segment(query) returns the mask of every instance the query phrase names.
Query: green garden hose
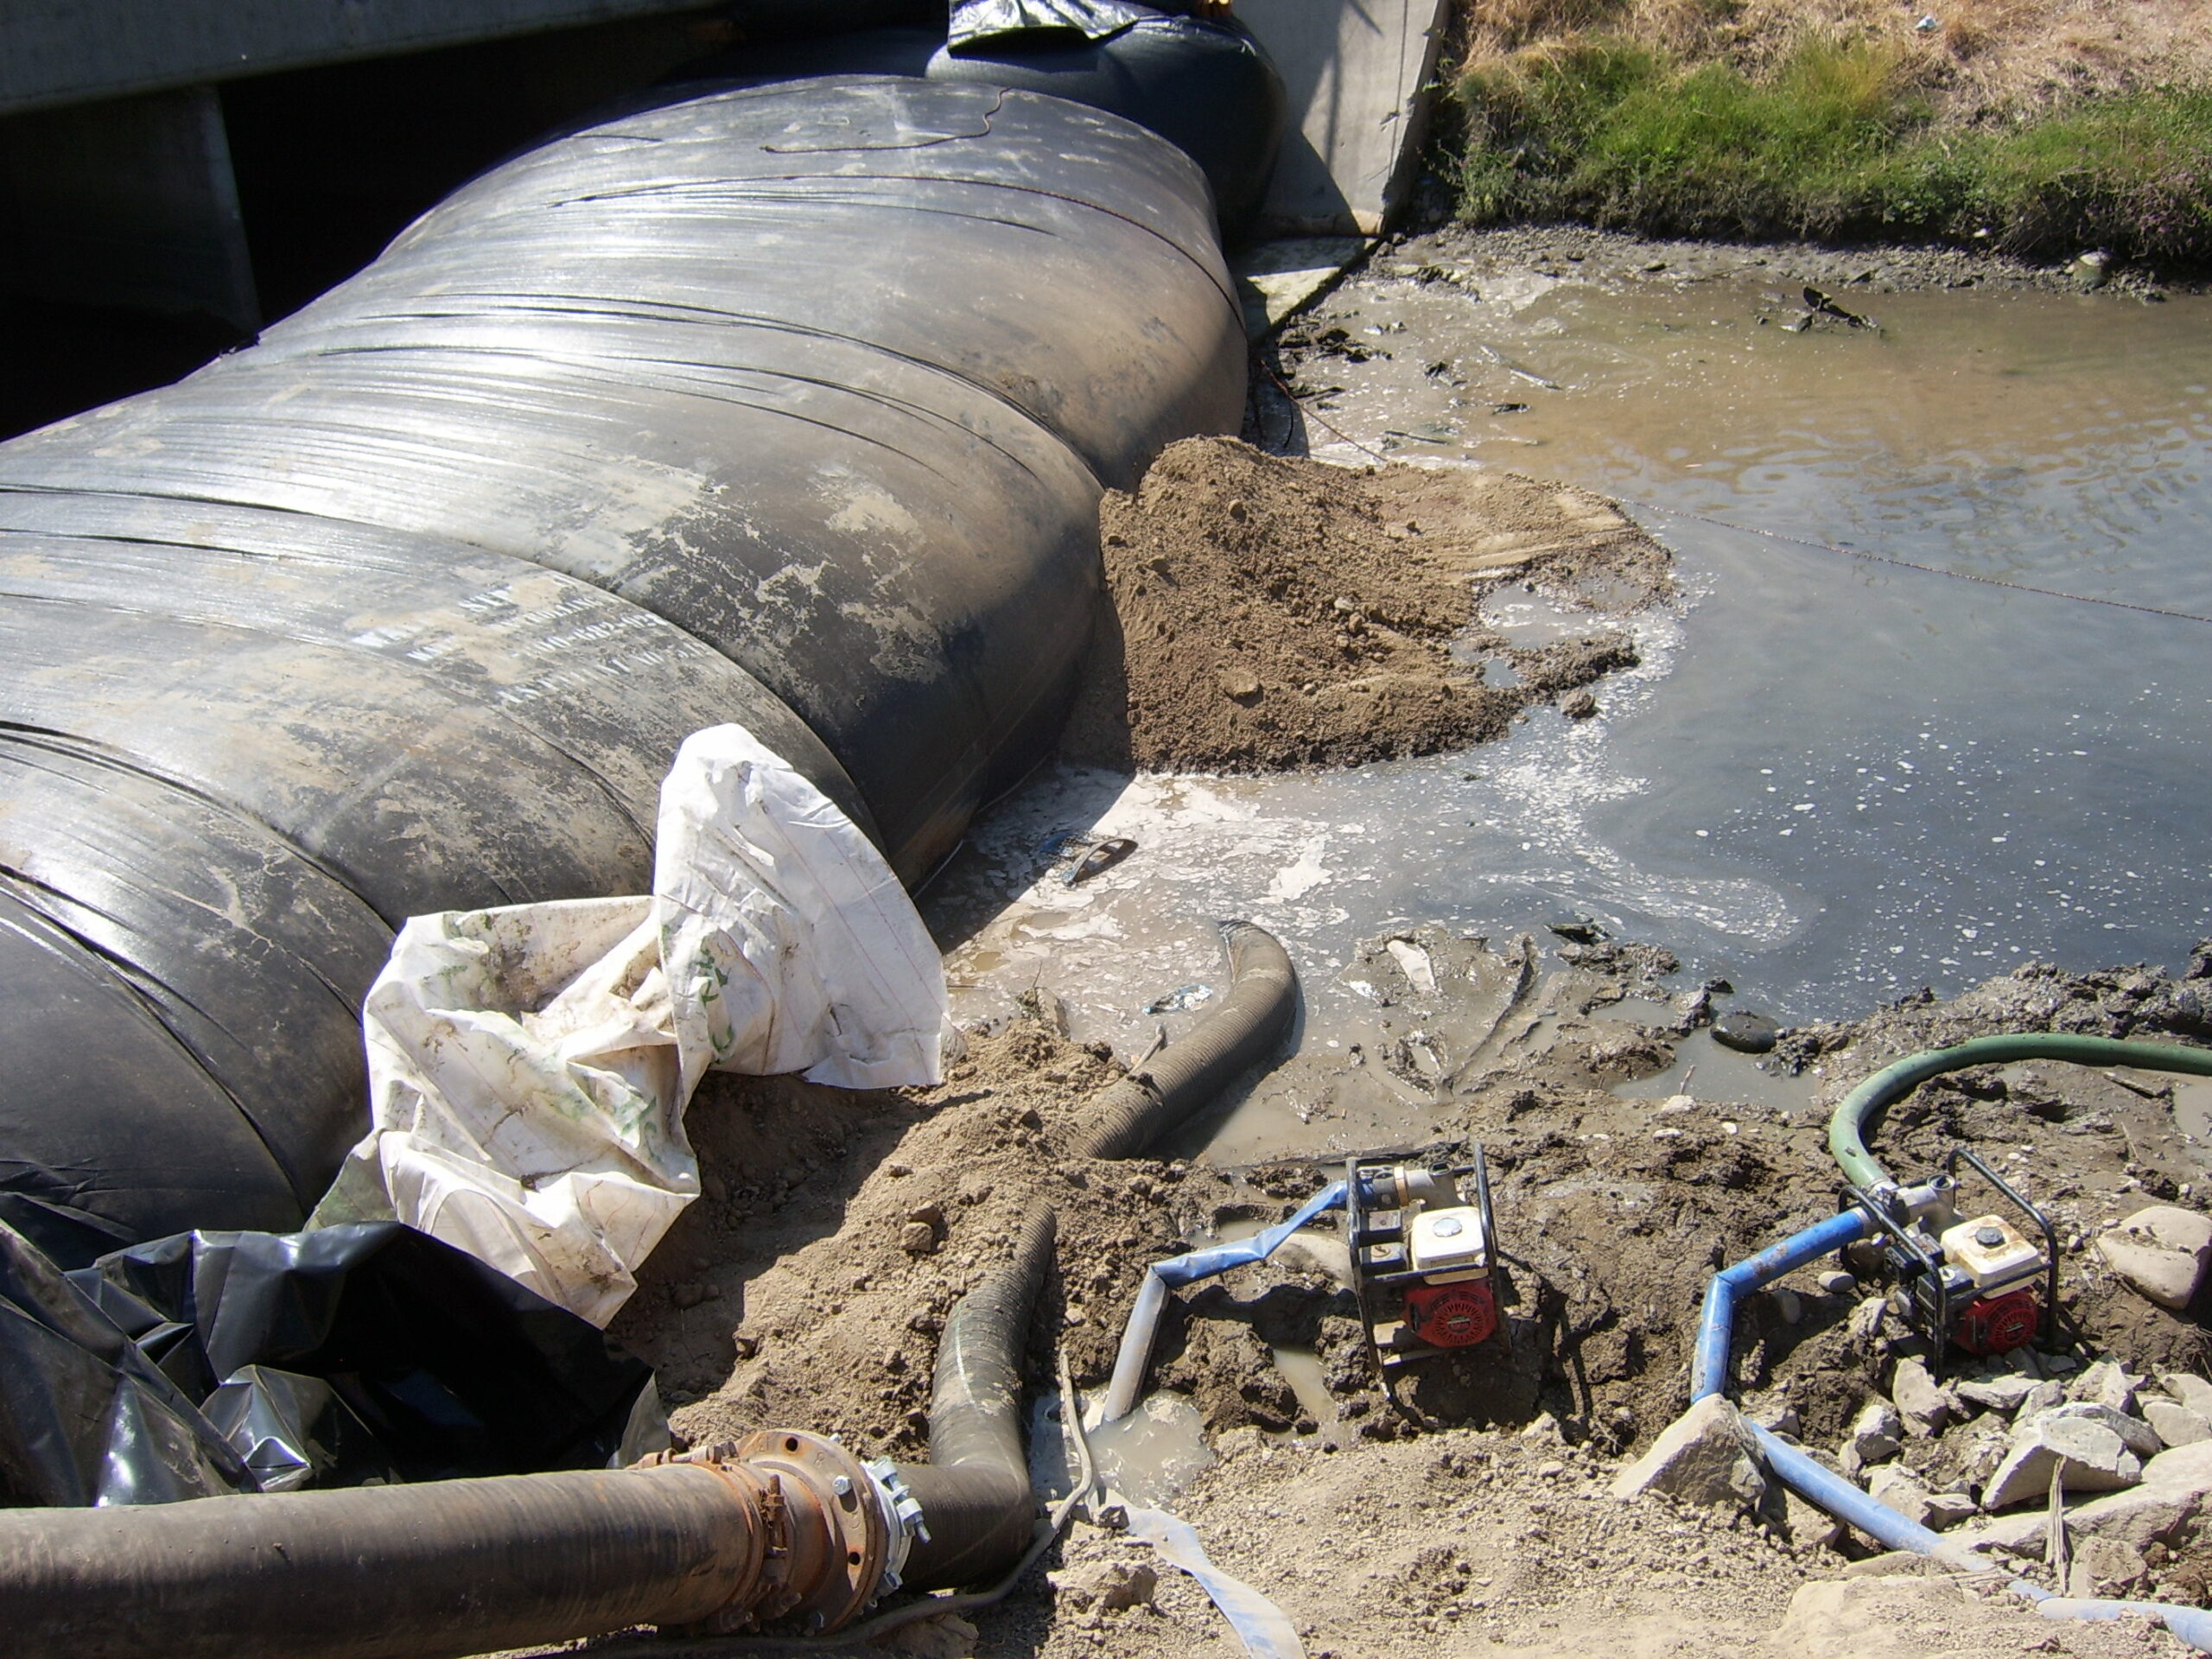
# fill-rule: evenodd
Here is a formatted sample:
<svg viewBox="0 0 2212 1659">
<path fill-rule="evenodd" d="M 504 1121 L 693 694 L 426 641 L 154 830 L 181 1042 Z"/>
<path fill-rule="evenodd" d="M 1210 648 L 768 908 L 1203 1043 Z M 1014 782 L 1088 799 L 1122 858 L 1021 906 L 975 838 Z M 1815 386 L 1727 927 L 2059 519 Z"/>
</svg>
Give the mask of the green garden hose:
<svg viewBox="0 0 2212 1659">
<path fill-rule="evenodd" d="M 1864 1135 L 1872 1116 L 1931 1077 L 1975 1065 L 2034 1059 L 2063 1061 L 2086 1065 L 2113 1065 L 2212 1076 L 2212 1050 L 2066 1033 L 2026 1033 L 1975 1039 L 1953 1046 L 1916 1052 L 1888 1066 L 1857 1084 L 1836 1106 L 1829 1122 L 1828 1147 L 1848 1180 L 1864 1191 L 1879 1191 L 1895 1185 L 1865 1145 Z"/>
</svg>

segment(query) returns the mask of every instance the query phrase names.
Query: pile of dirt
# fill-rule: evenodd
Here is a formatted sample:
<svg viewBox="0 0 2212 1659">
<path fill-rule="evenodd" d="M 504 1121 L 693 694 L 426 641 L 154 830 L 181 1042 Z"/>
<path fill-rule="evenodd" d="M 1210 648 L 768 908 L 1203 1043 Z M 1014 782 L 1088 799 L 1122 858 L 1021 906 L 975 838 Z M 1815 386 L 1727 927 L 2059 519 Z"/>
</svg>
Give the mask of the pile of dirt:
<svg viewBox="0 0 2212 1659">
<path fill-rule="evenodd" d="M 1110 493 L 1100 512 L 1108 597 L 1062 750 L 1072 760 L 1122 769 L 1235 772 L 1350 764 L 1458 748 L 1499 736 L 1527 705 L 1557 700 L 1637 659 L 1620 620 L 1672 593 L 1669 556 L 1606 502 L 1581 491 L 1474 468 L 1348 467 L 1267 454 L 1234 439 L 1193 439 L 1169 447 L 1132 494 Z M 1609 625 L 1537 651 L 1519 649 L 1475 625 L 1484 595 L 1508 583 L 1541 593 Z M 1485 684 L 1477 660 L 1488 652 L 1512 667 L 1514 684 Z"/>
</svg>

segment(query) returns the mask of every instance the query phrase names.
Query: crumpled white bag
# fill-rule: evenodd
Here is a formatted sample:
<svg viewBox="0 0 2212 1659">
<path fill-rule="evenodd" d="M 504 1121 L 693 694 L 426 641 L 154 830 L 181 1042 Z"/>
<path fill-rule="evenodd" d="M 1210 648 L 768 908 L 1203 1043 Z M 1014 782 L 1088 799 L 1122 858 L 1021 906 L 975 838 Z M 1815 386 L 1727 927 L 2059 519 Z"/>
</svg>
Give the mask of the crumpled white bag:
<svg viewBox="0 0 2212 1659">
<path fill-rule="evenodd" d="M 795 1072 L 837 1087 L 871 1088 L 938 1083 L 949 1011 L 940 957 L 901 884 L 864 834 L 817 789 L 740 726 L 725 724 L 687 738 L 662 788 L 652 895 L 558 902 L 415 918 L 404 926 L 363 1007 L 372 1123 L 309 1225 L 390 1216 L 464 1249 L 602 1327 L 635 1287 L 634 1271 L 698 1191 L 698 1167 L 683 1126 L 683 1108 L 709 1068 L 760 1075 Z"/>
</svg>

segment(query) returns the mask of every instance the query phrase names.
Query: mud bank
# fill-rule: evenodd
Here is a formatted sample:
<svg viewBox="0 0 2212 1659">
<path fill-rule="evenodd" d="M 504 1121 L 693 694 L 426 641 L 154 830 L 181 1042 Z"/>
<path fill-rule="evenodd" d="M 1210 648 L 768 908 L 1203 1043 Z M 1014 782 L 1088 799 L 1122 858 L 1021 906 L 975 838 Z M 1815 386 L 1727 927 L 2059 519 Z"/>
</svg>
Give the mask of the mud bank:
<svg viewBox="0 0 2212 1659">
<path fill-rule="evenodd" d="M 1802 1512 L 1733 1518 L 1608 1497 L 1610 1478 L 1681 1408 L 1694 1311 L 1711 1271 L 1827 1213 L 1834 1199 L 1822 1133 L 1827 1103 L 1900 1052 L 1999 1030 L 2046 1029 L 2201 1041 L 2212 1033 L 2212 950 L 2181 977 L 2128 969 L 2077 976 L 2033 964 L 1947 1002 L 1917 997 L 1857 1020 L 1787 1031 L 1772 1056 L 1723 1073 L 1706 1027 L 1734 1001 L 1716 986 L 1675 988 L 1666 953 L 1614 942 L 1481 941 L 1418 928 L 1374 941 L 1344 972 L 1366 986 L 1389 1040 L 1290 1064 L 1260 1085 L 1306 1094 L 1373 1087 L 1399 1095 L 1427 1154 L 1485 1147 L 1515 1290 L 1507 1338 L 1418 1370 L 1401 1414 L 1376 1389 L 1351 1306 L 1320 1246 L 1186 1294 L 1162 1334 L 1151 1382 L 1190 1399 L 1217 1459 L 1173 1501 L 1223 1565 L 1283 1605 L 1317 1655 L 1395 1655 L 1447 1636 L 1442 1652 L 1661 1652 L 1685 1631 L 1739 1655 L 1805 1652 L 1811 1630 L 1878 1631 L 1909 1618 L 1916 1643 L 1854 1651 L 2018 1653 L 2051 1627 L 1917 1577 L 1826 1587 L 1865 1548 L 1824 1543 Z M 615 1332 L 659 1367 L 679 1433 L 696 1442 L 779 1422 L 837 1429 L 867 1455 L 917 1450 L 935 1338 L 950 1305 L 1003 1249 L 1020 1216 L 1049 1200 L 1062 1217 L 1058 1264 L 1032 1333 L 1033 1376 L 1064 1345 L 1080 1387 L 1099 1386 L 1145 1263 L 1279 1215 L 1330 1173 L 1326 1162 L 1072 1161 L 1060 1153 L 1113 1064 L 1062 1036 L 1050 998 L 1020 1018 L 969 1035 L 966 1055 L 939 1090 L 855 1096 L 783 1081 L 715 1080 L 691 1114 L 707 1190 L 653 1261 Z M 2062 1355 L 1973 1366 L 1961 1375 L 2075 1374 L 2107 1354 L 2139 1372 L 2205 1371 L 2204 1328 L 2138 1298 L 2101 1266 L 2095 1236 L 2152 1195 L 2189 1205 L 2207 1178 L 2194 1084 L 2034 1064 L 1967 1072 L 1928 1085 L 1891 1111 L 1879 1144 L 1893 1169 L 1919 1172 L 1961 1141 L 2021 1180 L 2060 1228 L 2064 1307 L 2083 1339 Z M 1171 1571 L 1129 1611 L 1108 1610 L 1099 1590 L 1149 1553 L 1079 1521 L 1064 1547 L 976 1631 L 940 1630 L 944 1654 L 1230 1654 L 1236 1645 L 1194 1587 Z M 1913 1350 L 1852 1316 L 1859 1299 L 1821 1287 L 1828 1262 L 1746 1304 L 1738 1330 L 1745 1408 L 1827 1451 Z M 1972 1485 L 1974 1433 L 1969 1423 L 1902 1454 L 1922 1484 Z M 2145 1589 L 2172 1599 L 2201 1598 L 2212 1551 L 2183 1536 L 2157 1550 Z M 2179 1651 L 2163 1634 L 2066 1626 L 2049 1649 L 2091 1656 Z"/>
<path fill-rule="evenodd" d="M 1655 237 L 1573 225 L 1476 227 L 1448 224 L 1409 233 L 1379 251 L 1371 264 L 1376 274 L 1478 285 L 1523 275 L 1557 279 L 1676 285 L 1738 276 L 1816 285 L 1850 307 L 1857 295 L 1981 289 L 1995 292 L 2098 293 L 2110 299 L 2156 303 L 2168 292 L 2203 293 L 2208 284 L 2202 272 L 2163 272 L 2120 262 L 2034 261 L 1995 251 L 1904 242 L 1836 246 L 1799 241 L 1755 242 Z"/>
</svg>

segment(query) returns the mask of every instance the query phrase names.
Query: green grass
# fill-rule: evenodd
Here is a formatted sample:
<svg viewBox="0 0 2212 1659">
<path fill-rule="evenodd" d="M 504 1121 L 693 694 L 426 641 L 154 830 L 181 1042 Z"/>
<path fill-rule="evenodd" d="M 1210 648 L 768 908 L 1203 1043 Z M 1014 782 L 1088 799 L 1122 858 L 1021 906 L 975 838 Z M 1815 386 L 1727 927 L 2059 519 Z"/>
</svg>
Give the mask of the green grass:
<svg viewBox="0 0 2212 1659">
<path fill-rule="evenodd" d="M 1989 243 L 2024 255 L 2058 255 L 2100 245 L 2125 257 L 2196 265 L 2212 264 L 2212 89 L 2168 89 L 2084 102 L 2057 112 L 1984 128 L 1941 131 L 1903 56 L 1864 44 L 1807 44 L 1769 78 L 1756 79 L 1724 63 L 1687 65 L 1626 41 L 1598 37 L 1530 51 L 1468 71 L 1458 81 L 1457 180 L 1462 216 L 1477 223 L 1571 219 L 1662 234 L 1831 238 L 1916 236 Z"/>
</svg>

